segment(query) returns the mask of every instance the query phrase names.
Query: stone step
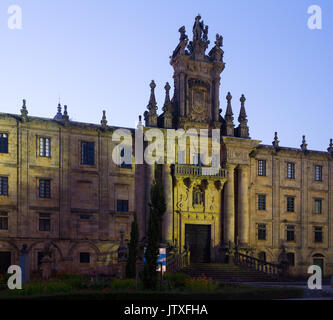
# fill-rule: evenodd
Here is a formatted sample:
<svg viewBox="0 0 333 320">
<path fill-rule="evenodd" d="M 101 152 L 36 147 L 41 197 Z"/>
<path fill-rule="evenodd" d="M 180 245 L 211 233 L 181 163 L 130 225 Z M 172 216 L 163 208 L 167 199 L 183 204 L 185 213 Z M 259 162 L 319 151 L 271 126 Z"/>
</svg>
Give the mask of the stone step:
<svg viewBox="0 0 333 320">
<path fill-rule="evenodd" d="M 204 275 L 215 280 L 224 281 L 250 282 L 263 281 L 270 281 L 274 280 L 271 277 L 264 273 L 249 269 L 244 267 L 231 264 L 192 264 L 181 271 L 193 277 L 199 277 Z"/>
</svg>

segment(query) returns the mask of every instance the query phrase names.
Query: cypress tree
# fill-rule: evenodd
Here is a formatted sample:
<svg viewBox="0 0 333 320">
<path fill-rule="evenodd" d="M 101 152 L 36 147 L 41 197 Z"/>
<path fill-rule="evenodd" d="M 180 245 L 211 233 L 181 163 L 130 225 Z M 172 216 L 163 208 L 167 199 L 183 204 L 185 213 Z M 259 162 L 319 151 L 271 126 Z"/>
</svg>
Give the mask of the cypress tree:
<svg viewBox="0 0 333 320">
<path fill-rule="evenodd" d="M 127 262 L 126 267 L 126 278 L 136 278 L 136 263 L 138 252 L 139 231 L 138 227 L 137 216 L 135 212 L 134 215 L 134 219 L 131 225 L 131 235 L 130 242 L 128 246 L 129 250 L 128 251 L 129 253 Z"/>
<path fill-rule="evenodd" d="M 163 215 L 166 210 L 166 206 L 163 187 L 162 183 L 161 170 L 161 166 L 155 166 L 155 171 L 154 180 L 152 184 L 149 204 L 150 208 L 150 213 L 147 237 L 147 245 L 145 253 L 145 261 L 143 278 L 144 288 L 149 289 L 155 290 L 157 286 L 158 279 L 157 268 L 157 259 L 159 254 L 159 250 L 160 242 L 162 238 L 162 227 Z"/>
</svg>

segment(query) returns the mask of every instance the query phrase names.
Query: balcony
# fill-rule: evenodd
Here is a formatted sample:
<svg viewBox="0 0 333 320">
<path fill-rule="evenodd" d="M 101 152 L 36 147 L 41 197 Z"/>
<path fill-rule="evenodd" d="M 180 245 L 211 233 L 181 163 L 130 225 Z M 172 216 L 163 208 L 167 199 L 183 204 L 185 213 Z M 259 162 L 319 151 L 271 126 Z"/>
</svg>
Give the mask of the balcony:
<svg viewBox="0 0 333 320">
<path fill-rule="evenodd" d="M 219 168 L 206 167 L 191 165 L 182 165 L 176 164 L 174 167 L 175 170 L 174 173 L 177 176 L 191 176 L 211 178 L 227 178 L 227 172 L 225 169 Z"/>
</svg>

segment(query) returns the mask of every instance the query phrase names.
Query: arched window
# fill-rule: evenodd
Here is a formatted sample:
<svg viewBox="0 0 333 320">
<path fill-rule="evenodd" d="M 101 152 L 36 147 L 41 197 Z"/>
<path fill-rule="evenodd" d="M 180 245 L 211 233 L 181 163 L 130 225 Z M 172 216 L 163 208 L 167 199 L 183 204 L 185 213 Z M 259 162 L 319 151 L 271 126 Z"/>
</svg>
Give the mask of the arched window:
<svg viewBox="0 0 333 320">
<path fill-rule="evenodd" d="M 193 190 L 193 205 L 203 205 L 204 201 L 204 193 L 199 187 L 195 187 Z"/>
</svg>

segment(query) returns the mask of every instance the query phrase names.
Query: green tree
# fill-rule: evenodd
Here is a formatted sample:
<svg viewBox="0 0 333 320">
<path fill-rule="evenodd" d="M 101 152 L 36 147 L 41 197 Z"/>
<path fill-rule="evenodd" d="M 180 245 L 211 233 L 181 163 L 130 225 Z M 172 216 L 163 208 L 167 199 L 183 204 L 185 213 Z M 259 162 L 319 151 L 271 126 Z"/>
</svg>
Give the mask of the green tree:
<svg viewBox="0 0 333 320">
<path fill-rule="evenodd" d="M 155 290 L 157 286 L 158 279 L 157 268 L 157 260 L 159 253 L 160 242 L 162 238 L 162 224 L 164 212 L 166 211 L 166 206 L 163 187 L 162 182 L 161 169 L 161 165 L 155 165 L 155 171 L 154 178 L 151 189 L 150 198 L 150 204 L 149 202 L 150 209 L 149 222 L 147 236 L 147 245 L 145 253 L 145 261 L 143 277 L 144 289 L 150 289 Z"/>
<path fill-rule="evenodd" d="M 138 226 L 137 218 L 137 214 L 135 212 L 134 215 L 134 219 L 131 225 L 131 236 L 130 241 L 128 246 L 129 250 L 128 258 L 126 266 L 126 277 L 129 278 L 136 278 L 136 263 L 138 252 L 139 231 Z"/>
</svg>

